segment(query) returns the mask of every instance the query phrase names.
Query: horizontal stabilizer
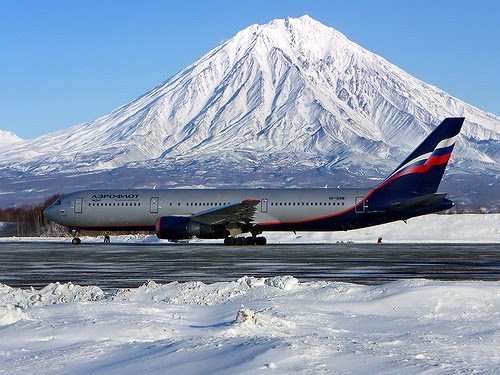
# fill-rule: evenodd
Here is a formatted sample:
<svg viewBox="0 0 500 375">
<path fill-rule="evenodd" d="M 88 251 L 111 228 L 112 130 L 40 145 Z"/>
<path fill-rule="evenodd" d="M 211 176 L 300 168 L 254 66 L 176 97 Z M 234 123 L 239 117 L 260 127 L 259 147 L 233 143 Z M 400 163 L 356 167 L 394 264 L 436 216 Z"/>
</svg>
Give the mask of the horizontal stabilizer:
<svg viewBox="0 0 500 375">
<path fill-rule="evenodd" d="M 394 202 L 389 205 L 389 210 L 399 211 L 403 211 L 412 210 L 434 205 L 439 203 L 444 200 L 447 193 L 432 193 L 434 194 L 429 194 L 409 199 L 402 201 Z"/>
</svg>

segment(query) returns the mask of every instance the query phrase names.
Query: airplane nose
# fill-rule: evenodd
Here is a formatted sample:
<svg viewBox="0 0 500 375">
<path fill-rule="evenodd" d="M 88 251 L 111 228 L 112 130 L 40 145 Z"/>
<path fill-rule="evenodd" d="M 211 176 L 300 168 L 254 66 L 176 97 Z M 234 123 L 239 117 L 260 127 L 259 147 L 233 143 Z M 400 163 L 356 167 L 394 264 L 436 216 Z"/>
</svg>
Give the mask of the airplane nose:
<svg viewBox="0 0 500 375">
<path fill-rule="evenodd" d="M 51 216 L 49 210 L 50 207 L 47 207 L 45 210 L 44 208 L 43 215 L 46 219 L 51 220 Z"/>
<path fill-rule="evenodd" d="M 54 221 L 55 215 L 55 211 L 53 206 L 48 206 L 43 212 L 44 217 L 50 221 Z"/>
</svg>

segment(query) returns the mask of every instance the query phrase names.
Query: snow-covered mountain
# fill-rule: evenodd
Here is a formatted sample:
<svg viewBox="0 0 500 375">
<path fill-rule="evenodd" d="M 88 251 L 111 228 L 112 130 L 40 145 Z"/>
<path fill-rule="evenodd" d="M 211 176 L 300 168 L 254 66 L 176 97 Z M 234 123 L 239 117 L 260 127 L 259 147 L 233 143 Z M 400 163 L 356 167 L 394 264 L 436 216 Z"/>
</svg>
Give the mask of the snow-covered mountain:
<svg viewBox="0 0 500 375">
<path fill-rule="evenodd" d="M 500 133 L 500 118 L 473 107 L 411 76 L 392 64 L 352 42 L 339 32 L 305 16 L 296 19 L 279 19 L 264 25 L 252 25 L 146 94 L 94 121 L 13 145 L 7 149 L 0 148 L 0 168 L 18 176 L 67 173 L 114 175 L 114 182 L 123 178 L 132 187 L 151 184 L 156 176 L 167 175 L 167 180 L 153 181 L 161 185 L 218 185 L 237 184 L 257 185 L 304 184 L 302 176 L 310 176 L 305 183 L 314 186 L 349 181 L 353 175 L 367 179 L 382 178 L 446 116 L 464 116 L 466 121 L 453 157 L 455 173 L 479 173 L 492 177 L 492 183 L 497 183 Z M 130 176 L 130 168 L 136 172 Z"/>
<path fill-rule="evenodd" d="M 8 131 L 4 131 L 0 130 L 0 149 L 4 147 L 9 147 L 17 143 L 22 141 L 22 139 L 12 132 Z"/>
</svg>

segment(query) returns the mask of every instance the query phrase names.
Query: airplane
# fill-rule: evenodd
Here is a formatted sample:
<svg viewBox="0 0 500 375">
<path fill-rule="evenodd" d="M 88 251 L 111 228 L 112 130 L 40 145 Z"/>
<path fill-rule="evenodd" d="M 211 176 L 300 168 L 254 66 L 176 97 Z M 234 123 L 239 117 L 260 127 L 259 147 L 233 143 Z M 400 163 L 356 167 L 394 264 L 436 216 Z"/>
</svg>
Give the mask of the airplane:
<svg viewBox="0 0 500 375">
<path fill-rule="evenodd" d="M 379 185 L 371 188 L 208 189 L 145 189 L 87 190 L 70 193 L 60 197 L 44 211 L 45 218 L 67 227 L 74 233 L 73 243 L 78 245 L 81 241 L 77 235 L 79 230 L 114 231 L 155 231 L 158 238 L 173 241 L 185 241 L 195 237 L 205 239 L 224 239 L 224 245 L 265 245 L 268 240 L 260 234 L 270 231 L 343 231 L 377 225 L 450 209 L 455 203 L 445 198 L 447 194 L 436 192 L 464 121 L 463 117 L 444 119 L 406 159 Z"/>
</svg>

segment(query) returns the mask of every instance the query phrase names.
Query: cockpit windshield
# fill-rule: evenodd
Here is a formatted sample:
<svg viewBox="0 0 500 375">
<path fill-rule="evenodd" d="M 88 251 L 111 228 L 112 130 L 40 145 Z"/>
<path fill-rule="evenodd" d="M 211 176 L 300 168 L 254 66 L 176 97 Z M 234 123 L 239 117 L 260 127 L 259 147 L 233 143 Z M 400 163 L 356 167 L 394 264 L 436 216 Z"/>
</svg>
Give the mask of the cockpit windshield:
<svg viewBox="0 0 500 375">
<path fill-rule="evenodd" d="M 51 205 L 56 206 L 61 205 L 61 201 L 62 200 L 58 199 Z"/>
</svg>

